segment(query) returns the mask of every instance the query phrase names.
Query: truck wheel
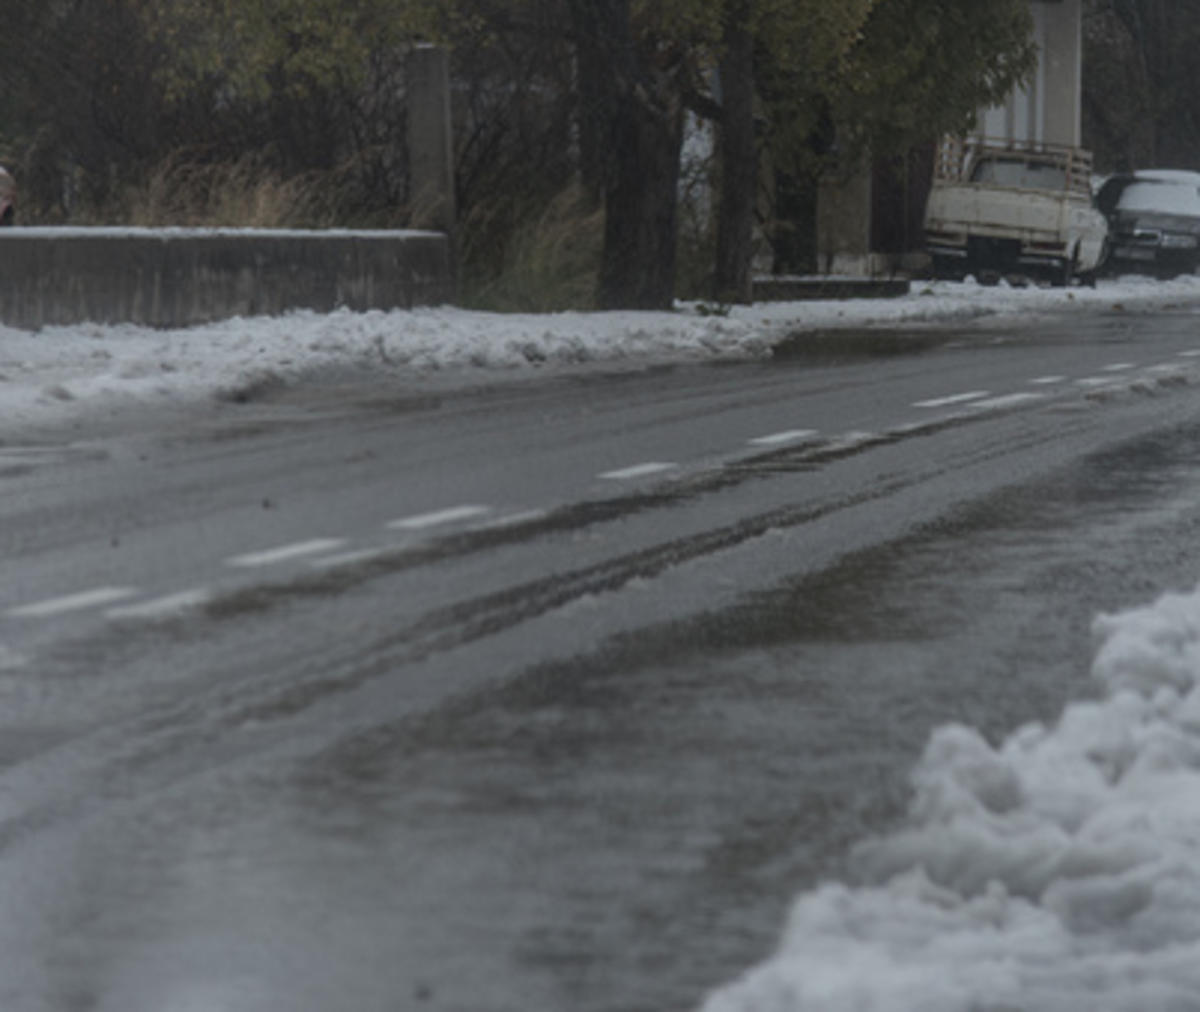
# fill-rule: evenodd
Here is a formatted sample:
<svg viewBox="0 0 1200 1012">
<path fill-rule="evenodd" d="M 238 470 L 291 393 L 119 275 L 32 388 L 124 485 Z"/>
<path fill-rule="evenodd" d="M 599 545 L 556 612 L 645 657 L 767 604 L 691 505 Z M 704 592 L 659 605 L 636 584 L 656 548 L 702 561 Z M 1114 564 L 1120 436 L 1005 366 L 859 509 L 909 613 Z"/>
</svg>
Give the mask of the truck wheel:
<svg viewBox="0 0 1200 1012">
<path fill-rule="evenodd" d="M 1051 283 L 1055 286 L 1064 287 L 1069 287 L 1074 279 L 1076 272 L 1076 267 L 1078 260 L 1078 248 L 1076 248 L 1071 257 L 1063 261 L 1055 273 Z"/>
<path fill-rule="evenodd" d="M 932 261 L 932 273 L 935 280 L 942 280 L 961 281 L 963 275 L 958 263 L 954 258 L 945 256 L 933 256 Z"/>
</svg>

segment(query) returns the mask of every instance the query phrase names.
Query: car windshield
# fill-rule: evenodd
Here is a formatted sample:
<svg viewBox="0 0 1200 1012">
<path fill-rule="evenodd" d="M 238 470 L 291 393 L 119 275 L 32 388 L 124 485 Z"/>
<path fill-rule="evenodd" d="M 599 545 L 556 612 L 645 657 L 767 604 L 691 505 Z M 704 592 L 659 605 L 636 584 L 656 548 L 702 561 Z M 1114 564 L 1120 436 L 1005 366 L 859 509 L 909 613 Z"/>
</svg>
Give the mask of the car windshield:
<svg viewBox="0 0 1200 1012">
<path fill-rule="evenodd" d="M 1139 180 L 1129 184 L 1122 192 L 1116 206 L 1120 211 L 1174 214 L 1200 217 L 1200 189 L 1195 184 L 1154 180 Z"/>
<path fill-rule="evenodd" d="M 1067 180 L 1065 167 L 1043 162 L 1001 158 L 986 158 L 977 163 L 972 173 L 971 181 L 1026 189 L 1061 190 L 1066 188 Z"/>
</svg>

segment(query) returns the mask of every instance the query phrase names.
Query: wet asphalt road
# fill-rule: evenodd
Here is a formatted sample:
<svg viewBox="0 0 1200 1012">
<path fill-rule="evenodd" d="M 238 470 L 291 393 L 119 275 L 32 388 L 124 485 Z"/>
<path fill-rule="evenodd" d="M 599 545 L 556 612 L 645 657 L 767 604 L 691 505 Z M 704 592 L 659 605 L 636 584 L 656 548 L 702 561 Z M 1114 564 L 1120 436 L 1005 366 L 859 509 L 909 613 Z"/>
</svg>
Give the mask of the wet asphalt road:
<svg viewBox="0 0 1200 1012">
<path fill-rule="evenodd" d="M 1200 318 L 1184 309 L 1145 317 L 1116 311 L 1008 330 L 995 322 L 927 332 L 809 335 L 767 362 L 562 374 L 486 387 L 415 381 L 410 388 L 318 383 L 250 402 L 9 440 L 0 448 L 0 713 L 0 890 L 0 1007 L 13 1012 L 266 1010 L 682 1010 L 771 950 L 792 895 L 841 869 L 847 846 L 903 814 L 907 770 L 934 726 L 960 720 L 998 736 L 1089 692 L 1090 619 L 1200 580 Z"/>
</svg>

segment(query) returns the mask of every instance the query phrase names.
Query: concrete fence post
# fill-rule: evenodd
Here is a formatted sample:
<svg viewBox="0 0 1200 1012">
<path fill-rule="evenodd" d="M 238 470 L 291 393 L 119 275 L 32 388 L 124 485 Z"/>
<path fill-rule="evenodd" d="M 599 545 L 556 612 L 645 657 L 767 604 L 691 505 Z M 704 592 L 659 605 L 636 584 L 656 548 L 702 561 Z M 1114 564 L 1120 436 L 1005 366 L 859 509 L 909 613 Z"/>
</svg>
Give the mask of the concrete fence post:
<svg viewBox="0 0 1200 1012">
<path fill-rule="evenodd" d="M 412 49 L 407 62 L 407 106 L 410 179 L 410 224 L 411 228 L 441 231 L 453 237 L 456 215 L 450 93 L 449 57 L 445 49 L 423 44 Z"/>
</svg>

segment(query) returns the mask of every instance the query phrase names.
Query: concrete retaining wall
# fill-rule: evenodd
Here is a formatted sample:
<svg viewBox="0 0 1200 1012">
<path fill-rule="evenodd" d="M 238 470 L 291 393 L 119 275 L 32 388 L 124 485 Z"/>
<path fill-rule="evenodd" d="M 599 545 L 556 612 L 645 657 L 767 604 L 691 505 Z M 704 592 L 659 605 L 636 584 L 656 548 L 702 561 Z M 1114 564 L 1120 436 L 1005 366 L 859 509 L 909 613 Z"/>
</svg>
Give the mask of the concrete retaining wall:
<svg viewBox="0 0 1200 1012">
<path fill-rule="evenodd" d="M 131 323 L 161 327 L 179 327 L 237 316 L 272 315 L 295 309 L 327 311 L 342 307 L 358 310 L 403 308 L 454 301 L 454 263 L 447 236 L 431 232 L 38 228 L 0 228 L 0 324 L 23 329 L 82 322 Z"/>
<path fill-rule="evenodd" d="M 757 301 L 837 300 L 867 298 L 894 298 L 909 294 L 910 282 L 904 279 L 838 278 L 826 276 L 796 277 L 756 278 L 753 283 L 753 299 Z"/>
</svg>

